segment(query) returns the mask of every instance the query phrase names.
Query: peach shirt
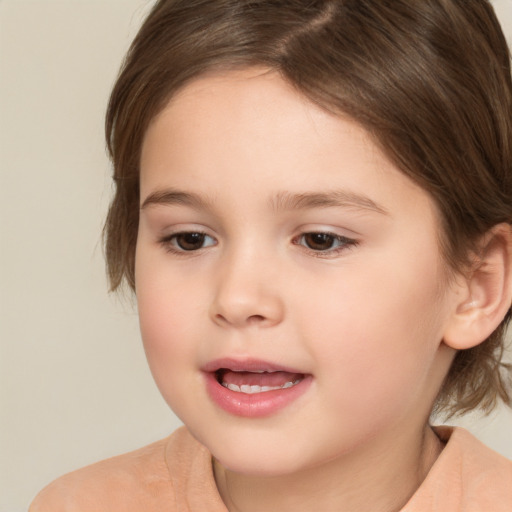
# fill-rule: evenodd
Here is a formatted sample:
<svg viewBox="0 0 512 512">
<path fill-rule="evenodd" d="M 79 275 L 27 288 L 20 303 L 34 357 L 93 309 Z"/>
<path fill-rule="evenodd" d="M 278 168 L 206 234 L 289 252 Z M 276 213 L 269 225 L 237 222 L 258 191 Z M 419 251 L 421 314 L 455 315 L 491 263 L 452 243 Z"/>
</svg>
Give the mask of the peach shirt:
<svg viewBox="0 0 512 512">
<path fill-rule="evenodd" d="M 207 449 L 195 440 L 183 426 L 165 439 L 133 452 L 108 459 L 63 476 L 41 491 L 32 504 L 28 512 L 162 512 L 228 512 L 217 491 L 212 470 L 211 456 Z M 435 427 L 436 433 L 447 444 L 422 484 L 400 512 L 512 512 L 512 462 L 488 448 L 462 428 Z"/>
</svg>

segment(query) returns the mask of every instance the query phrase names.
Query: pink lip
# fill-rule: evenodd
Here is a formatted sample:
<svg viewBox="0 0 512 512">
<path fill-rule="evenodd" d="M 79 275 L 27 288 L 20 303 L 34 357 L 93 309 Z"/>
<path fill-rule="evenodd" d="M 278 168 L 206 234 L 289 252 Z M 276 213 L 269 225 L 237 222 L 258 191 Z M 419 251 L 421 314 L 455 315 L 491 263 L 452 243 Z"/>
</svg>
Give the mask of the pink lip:
<svg viewBox="0 0 512 512">
<path fill-rule="evenodd" d="M 229 369 L 235 371 L 282 371 L 292 373 L 303 373 L 299 370 L 286 367 L 262 360 L 250 359 L 241 360 L 228 358 L 213 360 L 206 364 L 202 369 L 204 373 L 208 395 L 217 405 L 227 412 L 237 416 L 252 418 L 263 417 L 276 413 L 300 397 L 309 387 L 312 381 L 312 375 L 304 374 L 304 378 L 297 384 L 289 388 L 249 394 L 230 390 L 218 382 L 216 372 L 220 369 Z"/>
<path fill-rule="evenodd" d="M 262 360 L 256 359 L 245 359 L 223 358 L 221 359 L 217 359 L 208 363 L 201 368 L 205 372 L 214 372 L 222 368 L 229 369 L 235 371 L 283 371 L 291 373 L 304 373 L 299 370 Z"/>
</svg>

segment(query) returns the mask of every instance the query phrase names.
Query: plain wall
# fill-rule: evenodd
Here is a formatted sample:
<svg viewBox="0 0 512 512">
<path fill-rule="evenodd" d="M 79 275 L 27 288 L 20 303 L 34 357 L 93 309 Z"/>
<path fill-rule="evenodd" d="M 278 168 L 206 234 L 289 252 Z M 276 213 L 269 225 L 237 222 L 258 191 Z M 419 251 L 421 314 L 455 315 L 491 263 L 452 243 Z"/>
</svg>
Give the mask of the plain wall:
<svg viewBox="0 0 512 512">
<path fill-rule="evenodd" d="M 103 220 L 111 191 L 109 176 L 110 167 L 105 154 L 103 136 L 103 118 L 108 96 L 123 55 L 151 2 L 142 0 L 0 0 L 0 416 L 0 512 L 22 512 L 40 488 L 61 474 L 97 460 L 138 447 L 165 436 L 180 424 L 159 395 L 147 368 L 139 336 L 134 306 L 107 295 L 100 238 Z M 489 418 L 470 417 L 463 422 L 488 444 L 512 459 L 512 413 L 502 409 Z M 495 5 L 511 41 L 512 37 L 512 0 L 496 0 Z"/>
</svg>

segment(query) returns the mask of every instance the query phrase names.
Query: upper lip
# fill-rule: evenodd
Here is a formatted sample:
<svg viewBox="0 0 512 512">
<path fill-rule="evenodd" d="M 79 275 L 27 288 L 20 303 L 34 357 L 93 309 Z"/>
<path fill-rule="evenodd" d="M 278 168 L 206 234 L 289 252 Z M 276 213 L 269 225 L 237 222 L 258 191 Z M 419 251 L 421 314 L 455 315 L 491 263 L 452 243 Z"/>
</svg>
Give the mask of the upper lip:
<svg viewBox="0 0 512 512">
<path fill-rule="evenodd" d="M 276 363 L 254 358 L 243 358 L 239 359 L 231 358 L 221 358 L 210 361 L 201 368 L 205 372 L 217 372 L 218 370 L 225 369 L 233 371 L 238 371 L 259 372 L 263 371 L 270 372 L 275 372 L 279 371 L 291 373 L 305 373 L 299 370 Z"/>
</svg>

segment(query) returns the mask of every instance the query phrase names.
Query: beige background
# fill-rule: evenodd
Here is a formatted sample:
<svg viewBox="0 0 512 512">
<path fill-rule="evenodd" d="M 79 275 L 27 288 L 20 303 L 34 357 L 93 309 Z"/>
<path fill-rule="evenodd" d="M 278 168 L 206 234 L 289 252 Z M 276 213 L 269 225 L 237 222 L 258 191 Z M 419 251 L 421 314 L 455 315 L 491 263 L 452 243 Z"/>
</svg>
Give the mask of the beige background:
<svg viewBox="0 0 512 512">
<path fill-rule="evenodd" d="M 0 385 L 0 512 L 22 512 L 38 489 L 58 475 L 107 456 L 134 449 L 166 435 L 179 424 L 160 397 L 146 367 L 133 305 L 123 304 L 106 293 L 100 238 L 102 223 L 110 193 L 109 170 L 103 143 L 103 117 L 108 95 L 122 57 L 151 1 L 147 0 L 0 0 Z M 488 444 L 512 459 L 512 413 L 502 409 L 490 418 L 465 420 L 476 434 Z M 508 36 L 512 41 L 512 0 L 494 1 Z"/>
</svg>

